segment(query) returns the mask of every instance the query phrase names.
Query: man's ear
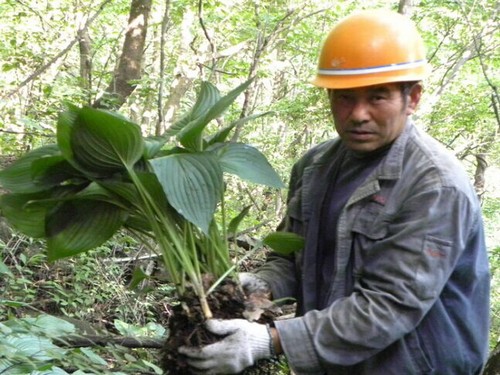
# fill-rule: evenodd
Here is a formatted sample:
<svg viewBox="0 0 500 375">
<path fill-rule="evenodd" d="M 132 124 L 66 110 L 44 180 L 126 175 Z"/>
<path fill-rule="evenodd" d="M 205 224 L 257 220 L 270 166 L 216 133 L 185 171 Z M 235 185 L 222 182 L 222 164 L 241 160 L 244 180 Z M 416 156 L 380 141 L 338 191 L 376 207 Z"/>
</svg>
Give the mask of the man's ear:
<svg viewBox="0 0 500 375">
<path fill-rule="evenodd" d="M 416 84 L 412 86 L 409 93 L 408 104 L 406 110 L 406 115 L 410 115 L 414 113 L 417 107 L 421 97 L 423 88 L 421 84 L 420 83 L 416 83 Z"/>
</svg>

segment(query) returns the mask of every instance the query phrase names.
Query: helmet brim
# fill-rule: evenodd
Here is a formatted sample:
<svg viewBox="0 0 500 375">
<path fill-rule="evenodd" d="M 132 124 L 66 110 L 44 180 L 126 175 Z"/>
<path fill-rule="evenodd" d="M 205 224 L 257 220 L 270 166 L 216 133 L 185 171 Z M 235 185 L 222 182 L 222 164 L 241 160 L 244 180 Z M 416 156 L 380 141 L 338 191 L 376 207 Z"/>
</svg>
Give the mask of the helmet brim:
<svg viewBox="0 0 500 375">
<path fill-rule="evenodd" d="M 344 75 L 334 75 L 336 76 L 319 74 L 310 82 L 314 85 L 318 87 L 330 89 L 341 89 L 356 88 L 377 85 L 386 83 L 420 81 L 424 80 L 430 74 L 430 66 L 427 64 L 415 69 L 411 69 L 410 71 L 400 70 L 402 71 L 381 72 L 374 74 Z"/>
</svg>

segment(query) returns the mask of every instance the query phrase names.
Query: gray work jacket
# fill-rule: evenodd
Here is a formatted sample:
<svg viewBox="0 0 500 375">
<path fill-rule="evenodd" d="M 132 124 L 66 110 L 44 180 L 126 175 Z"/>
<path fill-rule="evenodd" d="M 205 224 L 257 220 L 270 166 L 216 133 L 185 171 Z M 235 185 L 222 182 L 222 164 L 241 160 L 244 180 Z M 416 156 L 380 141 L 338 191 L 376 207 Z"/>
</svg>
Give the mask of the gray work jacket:
<svg viewBox="0 0 500 375">
<path fill-rule="evenodd" d="M 334 269 L 329 289 L 328 308 L 316 310 L 316 271 L 323 260 L 316 258 L 318 245 L 319 213 L 328 184 L 326 170 L 342 145 L 338 139 L 326 142 L 310 150 L 294 167 L 291 175 L 287 214 L 283 229 L 303 235 L 306 241 L 305 249 L 288 258 L 272 254 L 257 274 L 270 284 L 274 299 L 292 296 L 298 299 L 298 317 L 275 322 L 290 365 L 297 374 L 401 375 L 426 374 L 479 374 L 487 357 L 489 321 L 489 271 L 479 202 L 467 175 L 456 158 L 435 140 L 408 122 L 403 132 L 371 175 L 356 189 L 341 212 L 336 230 Z"/>
</svg>

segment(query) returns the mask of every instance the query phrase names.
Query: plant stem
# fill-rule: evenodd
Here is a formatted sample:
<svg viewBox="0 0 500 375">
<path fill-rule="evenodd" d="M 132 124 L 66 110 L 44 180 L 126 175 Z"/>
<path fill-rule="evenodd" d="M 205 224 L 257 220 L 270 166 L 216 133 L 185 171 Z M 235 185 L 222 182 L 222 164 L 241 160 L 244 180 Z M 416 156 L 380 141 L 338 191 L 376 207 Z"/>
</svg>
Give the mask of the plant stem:
<svg viewBox="0 0 500 375">
<path fill-rule="evenodd" d="M 184 236 L 180 235 L 176 228 L 176 224 L 171 221 L 167 215 L 157 206 L 138 176 L 131 167 L 128 171 L 133 182 L 142 198 L 147 217 L 160 247 L 165 267 L 172 277 L 179 295 L 184 294 L 184 280 L 186 275 L 191 283 L 196 294 L 199 299 L 202 311 L 206 319 L 210 319 L 213 315 L 209 307 L 204 288 L 200 266 L 198 259 L 193 225 L 188 222 L 184 222 Z"/>
<path fill-rule="evenodd" d="M 200 303 L 204 317 L 208 320 L 213 318 L 213 315 L 211 310 L 209 306 L 207 298 L 204 292 L 203 293 L 202 297 L 201 294 L 199 297 Z"/>
</svg>

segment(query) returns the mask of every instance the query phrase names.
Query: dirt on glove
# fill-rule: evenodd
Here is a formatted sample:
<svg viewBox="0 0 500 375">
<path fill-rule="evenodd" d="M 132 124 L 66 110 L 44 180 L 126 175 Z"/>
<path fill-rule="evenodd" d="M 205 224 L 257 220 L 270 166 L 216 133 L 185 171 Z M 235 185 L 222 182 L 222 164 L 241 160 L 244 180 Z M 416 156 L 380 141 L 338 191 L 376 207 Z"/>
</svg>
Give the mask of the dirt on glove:
<svg viewBox="0 0 500 375">
<path fill-rule="evenodd" d="M 184 357 L 178 353 L 178 347 L 183 346 L 190 346 L 199 347 L 211 344 L 223 338 L 208 331 L 204 325 L 205 319 L 198 298 L 193 292 L 189 291 L 181 298 L 178 305 L 173 306 L 173 313 L 168 322 L 168 329 L 169 335 L 161 354 L 161 366 L 166 374 L 185 375 L 192 374 Z M 277 314 L 277 310 L 273 308 L 269 301 L 262 301 L 264 306 L 257 306 L 261 302 L 247 299 L 240 286 L 232 280 L 226 279 L 222 284 L 208 296 L 208 302 L 215 319 L 246 319 L 251 311 L 252 319 L 260 323 L 270 323 Z M 241 373 L 247 375 L 255 375 L 276 374 L 275 365 L 272 360 L 263 360 Z M 259 310 L 260 314 L 256 320 L 255 310 Z"/>
</svg>

